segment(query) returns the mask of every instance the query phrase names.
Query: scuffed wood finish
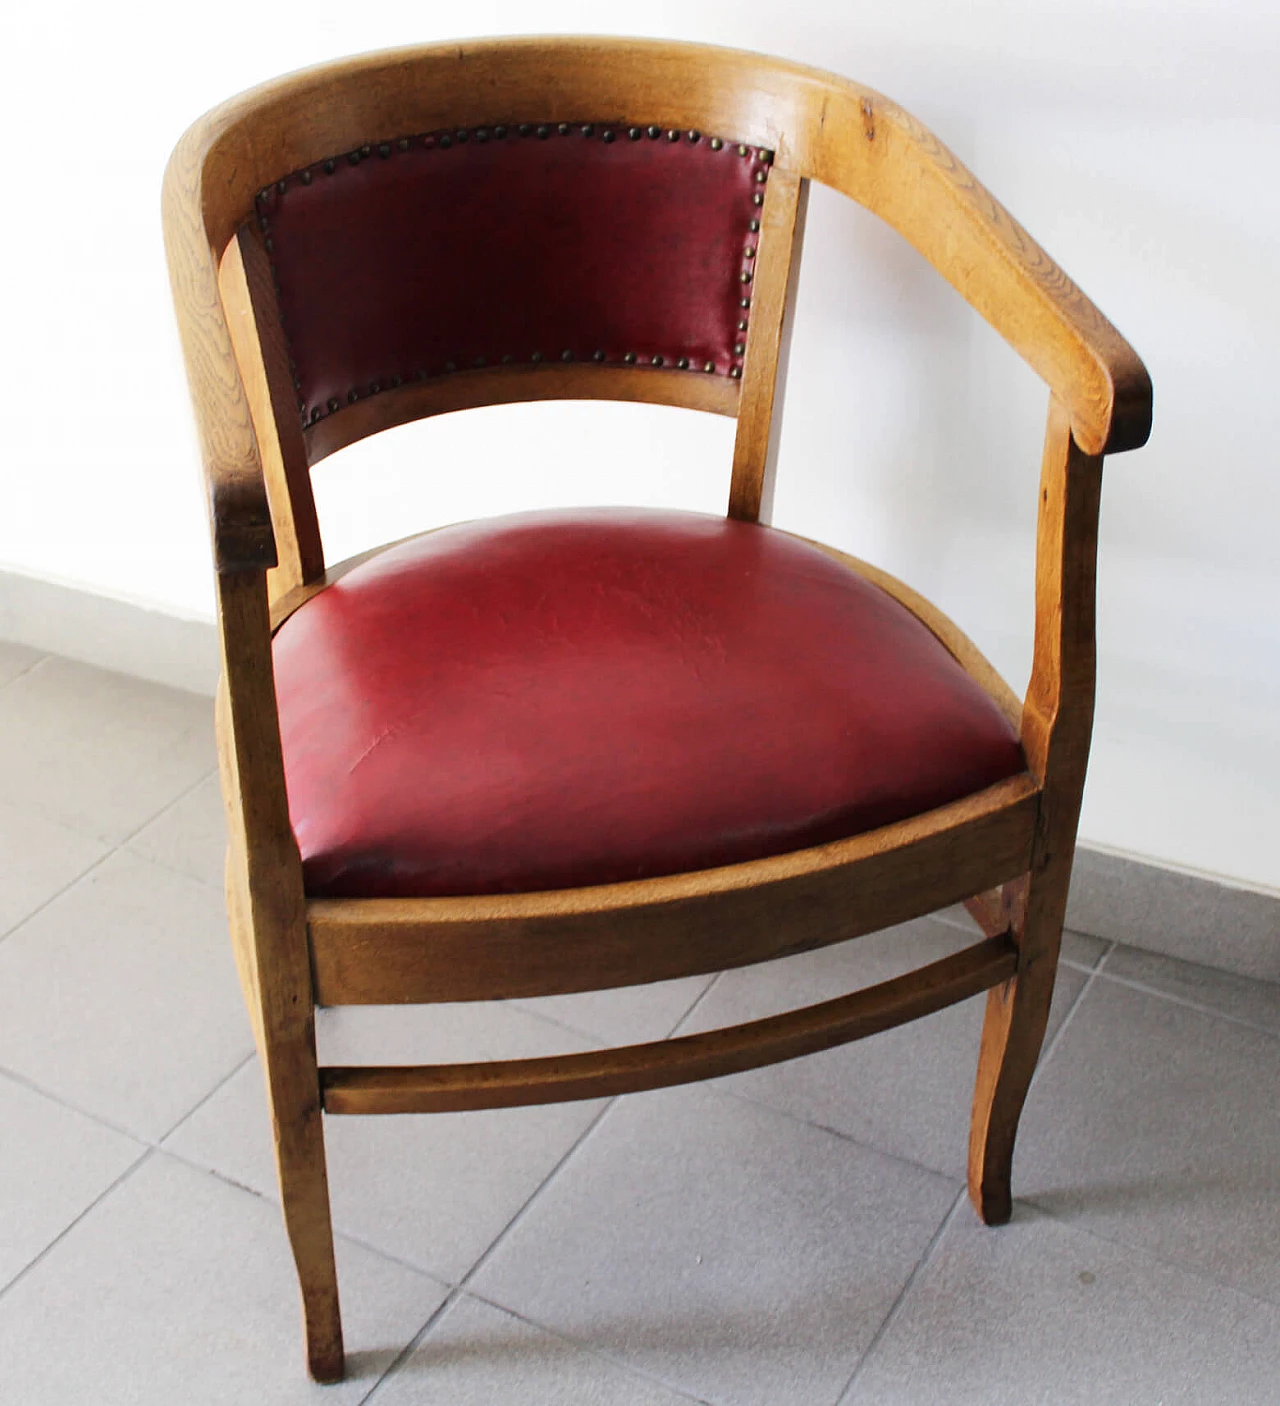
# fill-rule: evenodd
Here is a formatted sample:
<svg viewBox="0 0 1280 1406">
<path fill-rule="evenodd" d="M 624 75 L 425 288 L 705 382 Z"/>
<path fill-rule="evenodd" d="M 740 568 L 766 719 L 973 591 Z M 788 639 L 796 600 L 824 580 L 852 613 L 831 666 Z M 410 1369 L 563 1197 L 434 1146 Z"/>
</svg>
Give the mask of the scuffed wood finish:
<svg viewBox="0 0 1280 1406">
<path fill-rule="evenodd" d="M 664 404 L 729 416 L 738 414 L 739 383 L 726 377 L 689 370 L 552 363 L 536 366 L 497 367 L 459 372 L 450 376 L 407 385 L 355 403 L 309 427 L 304 434 L 310 464 L 383 429 L 430 416 L 484 406 L 555 399 L 600 400 Z"/>
<path fill-rule="evenodd" d="M 746 521 L 771 522 L 774 484 L 809 184 L 793 172 L 774 170 L 767 185 L 758 240 L 755 275 L 751 287 L 749 319 L 744 312 L 740 333 L 746 351 L 727 516 Z"/>
<path fill-rule="evenodd" d="M 264 1073 L 285 1222 L 300 1281 L 309 1371 L 317 1381 L 338 1381 L 344 1374 L 344 1361 L 315 1052 L 314 1005 L 305 934 L 305 909 L 300 860 L 288 818 L 270 659 L 266 585 L 264 573 L 237 572 L 219 577 L 219 603 L 224 679 L 217 711 L 219 758 L 229 829 L 227 883 L 234 948 Z"/>
<path fill-rule="evenodd" d="M 1035 651 L 1021 735 L 1029 766 L 1044 785 L 1027 883 L 1013 890 L 1013 934 L 1019 950 L 1018 974 L 989 995 L 981 1046 L 969 1153 L 969 1191 L 976 1209 L 987 1224 L 1007 1223 L 1012 1211 L 1010 1172 L 1017 1125 L 1044 1037 L 1054 985 L 1092 726 L 1095 666 L 1094 622 L 1096 557 L 1102 458 L 1085 454 L 1074 441 L 1067 409 L 1055 399 L 1050 408 L 1043 465 L 1037 547 Z"/>
<path fill-rule="evenodd" d="M 582 1054 L 440 1066 L 323 1068 L 321 1074 L 325 1111 L 337 1114 L 386 1114 L 472 1110 L 595 1098 L 719 1077 L 802 1056 L 868 1036 L 940 1010 L 1009 978 L 1016 964 L 1016 951 L 1007 939 L 984 941 L 902 976 L 829 1001 L 744 1024 L 651 1043 Z"/>
<path fill-rule="evenodd" d="M 274 294 L 269 263 L 258 236 L 245 227 L 229 245 L 220 265 L 219 284 L 229 330 L 249 404 L 262 464 L 279 564 L 267 575 L 271 600 L 322 577 L 324 570 L 324 555 L 310 479 L 306 449 L 295 411 L 296 400 L 282 325 L 274 310 Z"/>
<path fill-rule="evenodd" d="M 1024 775 L 922 816 L 829 845 L 698 873 L 580 889 L 482 897 L 415 899 L 310 899 L 307 908 L 316 995 L 321 1005 L 416 1003 L 519 997 L 616 987 L 730 968 L 806 950 L 899 923 L 950 904 L 1027 870 L 1039 801 L 1036 783 Z"/>
</svg>

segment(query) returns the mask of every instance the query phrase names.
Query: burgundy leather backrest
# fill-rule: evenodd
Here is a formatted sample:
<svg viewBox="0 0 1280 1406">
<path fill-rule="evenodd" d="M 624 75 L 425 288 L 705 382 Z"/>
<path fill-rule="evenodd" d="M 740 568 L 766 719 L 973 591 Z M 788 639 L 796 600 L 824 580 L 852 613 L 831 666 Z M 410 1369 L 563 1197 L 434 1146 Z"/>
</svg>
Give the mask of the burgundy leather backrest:
<svg viewBox="0 0 1280 1406">
<path fill-rule="evenodd" d="M 313 164 L 264 189 L 257 198 L 258 229 L 272 266 L 303 425 L 311 425 L 358 400 L 409 382 L 486 367 L 556 361 L 677 368 L 691 375 L 740 376 L 749 324 L 754 258 L 771 153 L 710 134 L 577 121 L 484 126 L 388 138 Z"/>
</svg>

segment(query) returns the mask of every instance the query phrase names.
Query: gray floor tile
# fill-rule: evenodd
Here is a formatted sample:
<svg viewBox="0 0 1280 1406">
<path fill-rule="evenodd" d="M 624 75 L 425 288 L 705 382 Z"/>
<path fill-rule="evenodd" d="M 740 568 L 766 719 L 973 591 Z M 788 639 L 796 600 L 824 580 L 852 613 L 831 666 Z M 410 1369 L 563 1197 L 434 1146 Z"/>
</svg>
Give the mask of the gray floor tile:
<svg viewBox="0 0 1280 1406">
<path fill-rule="evenodd" d="M 10 1282 L 146 1151 L 142 1145 L 11 1080 L 0 1075 L 0 1267 L 0 1289 Z"/>
<path fill-rule="evenodd" d="M 623 1045 L 653 1041 L 666 1038 L 714 978 L 710 976 L 696 976 L 648 985 L 524 1000 L 519 1005 L 579 1031 L 608 1045 Z"/>
<path fill-rule="evenodd" d="M 691 1399 L 649 1381 L 485 1303 L 464 1295 L 449 1308 L 416 1350 L 374 1396 L 369 1406 L 567 1406 L 681 1406 Z"/>
<path fill-rule="evenodd" d="M 355 1237 L 452 1282 L 460 1280 L 586 1129 L 601 1106 L 594 1102 L 464 1113 L 381 1117 L 327 1117 L 326 1136 L 335 1224 Z M 587 1048 L 585 1041 L 526 1013 L 492 1004 L 471 1007 L 357 1008 L 322 1013 L 321 1058 L 333 1062 L 419 1062 L 516 1057 Z M 261 1075 L 255 1059 L 165 1143 L 177 1153 L 271 1197 L 277 1195 Z"/>
<path fill-rule="evenodd" d="M 3 858 L 0 874 L 0 938 L 60 891 L 109 852 L 109 846 L 31 812 L 29 808 L 19 809 L 0 800 L 0 854 Z"/>
<path fill-rule="evenodd" d="M 725 1088 L 847 1135 L 863 1143 L 960 1179 L 965 1175 L 969 1123 L 985 996 L 979 996 L 913 1023 L 820 1054 L 743 1073 L 722 1082 Z M 969 935 L 926 918 L 850 942 L 755 967 L 726 973 L 696 1010 L 687 1029 L 710 1029 L 833 998 L 886 979 L 968 945 Z M 1049 1032 L 1050 1039 L 1087 978 L 1072 968 L 1060 966 Z"/>
<path fill-rule="evenodd" d="M 1117 946 L 1101 968 L 1104 976 L 1135 983 L 1280 1035 L 1280 984 L 1249 979 L 1208 967 L 1124 946 Z"/>
<path fill-rule="evenodd" d="M 239 994 L 220 896 L 205 885 L 122 851 L 114 854 L 0 943 L 0 1066 L 14 1070 L 67 1102 L 149 1139 L 160 1137 L 250 1054 L 253 1039 Z"/>
<path fill-rule="evenodd" d="M 474 1292 L 695 1396 L 723 1403 L 822 1403 L 835 1399 L 957 1195 L 956 1184 L 713 1090 L 690 1087 L 632 1096 L 613 1107 L 476 1274 Z"/>
<path fill-rule="evenodd" d="M 1111 944 L 1100 937 L 1067 929 L 1062 934 L 1061 961 L 1092 971 Z M 977 925 L 960 904 L 931 915 L 936 919 L 958 928 L 973 935 L 975 941 L 980 934 Z"/>
<path fill-rule="evenodd" d="M 990 1231 L 963 1209 L 948 1229 L 841 1406 L 1136 1406 L 1140 1403 L 1167 1406 L 1272 1406 L 1280 1374 L 1280 1314 L 1271 1306 L 1205 1282 L 1136 1251 L 1115 1246 L 1021 1209 L 1010 1226 Z"/>
<path fill-rule="evenodd" d="M 1149 1252 L 1275 1302 L 1280 1302 L 1280 1100 L 1280 1040 L 1126 986 L 1099 979 L 1087 992 L 1029 1101 L 1014 1159 L 1015 1192 L 1074 1225 Z"/>
<path fill-rule="evenodd" d="M 6 1399 L 28 1406 L 234 1406 L 316 1402 L 355 1406 L 442 1301 L 444 1290 L 430 1279 L 345 1242 L 337 1247 L 350 1378 L 339 1386 L 317 1387 L 306 1379 L 296 1278 L 276 1209 L 255 1196 L 153 1152 L 147 1162 L 99 1204 L 0 1300 L 0 1349 Z"/>
<path fill-rule="evenodd" d="M 97 838 L 118 844 L 206 774 L 215 764 L 211 700 L 60 659 L 47 658 L 0 691 L 0 791 L 11 804 L 28 808 Z"/>
<path fill-rule="evenodd" d="M 218 774 L 214 772 L 168 807 L 128 841 L 128 848 L 146 858 L 209 884 L 222 893 L 224 886 L 224 872 L 227 838 Z"/>
<path fill-rule="evenodd" d="M 44 656 L 39 651 L 27 646 L 0 640 L 0 688 L 28 670 Z"/>
</svg>

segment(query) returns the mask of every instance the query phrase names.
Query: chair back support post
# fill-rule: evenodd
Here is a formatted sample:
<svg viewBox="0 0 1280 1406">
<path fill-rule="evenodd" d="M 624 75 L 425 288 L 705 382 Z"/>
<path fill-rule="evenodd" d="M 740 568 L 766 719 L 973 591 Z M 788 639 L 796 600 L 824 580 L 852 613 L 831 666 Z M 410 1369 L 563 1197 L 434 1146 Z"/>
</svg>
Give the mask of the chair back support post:
<svg viewBox="0 0 1280 1406">
<path fill-rule="evenodd" d="M 770 181 L 763 208 L 752 296 L 751 339 L 746 349 L 727 516 L 770 524 L 788 364 L 810 182 L 793 171 L 777 170 Z"/>
<path fill-rule="evenodd" d="M 273 604 L 291 591 L 318 581 L 324 576 L 325 561 L 306 448 L 293 406 L 296 398 L 282 326 L 275 313 L 269 261 L 260 239 L 243 226 L 222 257 L 219 272 L 219 288 L 230 336 L 248 401 L 261 461 L 278 562 L 267 574 L 268 596 Z"/>
</svg>

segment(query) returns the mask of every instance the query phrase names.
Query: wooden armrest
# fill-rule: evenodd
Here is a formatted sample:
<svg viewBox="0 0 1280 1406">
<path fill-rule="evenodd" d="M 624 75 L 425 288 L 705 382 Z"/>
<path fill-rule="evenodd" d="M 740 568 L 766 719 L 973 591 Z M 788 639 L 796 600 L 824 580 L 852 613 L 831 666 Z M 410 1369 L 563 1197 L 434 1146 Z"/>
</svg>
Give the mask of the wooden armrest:
<svg viewBox="0 0 1280 1406">
<path fill-rule="evenodd" d="M 166 252 L 208 491 L 216 569 L 221 573 L 264 570 L 276 564 L 277 558 L 263 471 L 244 386 L 237 365 L 219 294 L 216 253 L 209 244 L 204 231 L 201 156 L 205 142 L 202 123 L 186 133 L 170 159 L 163 183 L 162 208 Z"/>
<path fill-rule="evenodd" d="M 1123 337 L 1023 228 L 927 128 L 887 99 L 851 83 L 828 87 L 821 125 L 812 150 L 814 176 L 876 212 L 901 233 L 1026 360 L 1067 408 L 1075 440 L 1088 455 L 1114 453 L 1140 447 L 1150 435 L 1153 389 L 1145 366 Z"/>
</svg>

